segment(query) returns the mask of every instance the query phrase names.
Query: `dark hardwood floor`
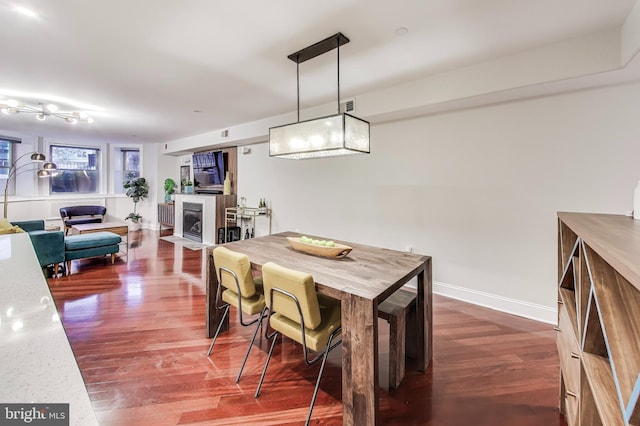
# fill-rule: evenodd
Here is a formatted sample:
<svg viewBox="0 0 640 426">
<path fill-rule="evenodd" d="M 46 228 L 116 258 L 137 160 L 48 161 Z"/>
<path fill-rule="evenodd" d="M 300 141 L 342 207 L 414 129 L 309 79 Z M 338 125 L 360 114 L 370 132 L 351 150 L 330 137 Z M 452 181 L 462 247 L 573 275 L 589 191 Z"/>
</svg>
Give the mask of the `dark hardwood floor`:
<svg viewBox="0 0 640 426">
<path fill-rule="evenodd" d="M 205 308 L 202 251 L 194 251 L 159 239 L 158 232 L 138 231 L 130 235 L 129 259 L 117 259 L 115 266 L 98 259 L 73 261 L 72 275 L 58 279 L 49 279 L 49 284 L 101 425 L 166 425 L 189 424 L 224 425 L 267 425 L 302 424 L 305 418 L 318 369 L 304 365 L 300 346 L 287 341 L 277 346 L 260 397 L 253 396 L 268 347 L 263 337 L 253 350 L 241 381 L 238 385 L 234 380 L 253 328 L 239 326 L 234 315 L 230 333 L 220 335 L 210 359 L 205 356 L 210 340 L 205 338 Z M 554 327 L 434 295 L 434 359 L 431 367 L 425 374 L 415 371 L 409 359 L 405 379 L 396 391 L 380 390 L 380 408 L 383 425 L 566 425 L 558 410 L 558 363 Z M 331 353 L 313 414 L 312 424 L 341 424 L 341 383 L 340 352 L 339 348 Z M 380 362 L 382 386 L 386 387 L 388 352 L 388 326 L 383 320 L 380 324 Z"/>
</svg>

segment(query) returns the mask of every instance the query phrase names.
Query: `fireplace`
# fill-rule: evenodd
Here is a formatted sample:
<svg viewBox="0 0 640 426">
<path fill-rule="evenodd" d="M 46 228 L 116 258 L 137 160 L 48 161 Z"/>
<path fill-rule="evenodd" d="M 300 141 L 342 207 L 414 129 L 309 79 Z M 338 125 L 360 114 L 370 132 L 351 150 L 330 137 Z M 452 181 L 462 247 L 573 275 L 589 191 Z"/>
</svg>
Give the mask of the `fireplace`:
<svg viewBox="0 0 640 426">
<path fill-rule="evenodd" d="M 202 242 L 202 216 L 203 208 L 202 204 L 197 203 L 183 202 L 183 237 L 189 239 L 200 242 Z"/>
</svg>

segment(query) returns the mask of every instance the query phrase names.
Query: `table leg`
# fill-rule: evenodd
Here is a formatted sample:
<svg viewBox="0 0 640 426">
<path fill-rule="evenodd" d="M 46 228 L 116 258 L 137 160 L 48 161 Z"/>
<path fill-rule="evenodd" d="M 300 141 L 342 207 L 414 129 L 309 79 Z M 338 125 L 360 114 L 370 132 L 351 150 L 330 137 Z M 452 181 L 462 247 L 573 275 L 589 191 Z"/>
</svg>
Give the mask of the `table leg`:
<svg viewBox="0 0 640 426">
<path fill-rule="evenodd" d="M 345 293 L 343 294 L 341 310 L 342 314 L 342 387 L 343 409 L 343 425 L 375 425 L 379 423 L 378 412 L 379 405 L 378 396 L 378 343 L 377 304 L 372 300 Z"/>
<path fill-rule="evenodd" d="M 432 361 L 433 351 L 432 331 L 433 323 L 432 284 L 432 266 L 431 257 L 425 261 L 424 268 L 417 276 L 417 303 L 416 307 L 417 349 L 417 366 L 419 371 L 426 371 Z"/>
<path fill-rule="evenodd" d="M 223 314 L 223 310 L 217 310 L 215 307 L 217 289 L 219 284 L 218 281 L 214 262 L 212 254 L 206 253 L 206 279 L 205 288 L 206 310 L 206 338 L 212 338 L 221 320 Z M 224 323 L 220 331 L 223 332 L 229 330 L 229 315 L 227 315 Z"/>
</svg>

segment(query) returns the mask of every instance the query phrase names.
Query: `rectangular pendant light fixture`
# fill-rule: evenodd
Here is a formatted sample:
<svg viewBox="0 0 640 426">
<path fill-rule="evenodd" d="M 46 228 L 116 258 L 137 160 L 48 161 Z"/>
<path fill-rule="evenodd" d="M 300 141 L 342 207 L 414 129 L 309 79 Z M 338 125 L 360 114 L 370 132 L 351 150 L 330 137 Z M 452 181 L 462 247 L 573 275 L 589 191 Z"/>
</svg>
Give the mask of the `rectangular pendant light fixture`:
<svg viewBox="0 0 640 426">
<path fill-rule="evenodd" d="M 269 133 L 269 150 L 270 156 L 292 159 L 304 159 L 363 153 L 370 153 L 370 131 L 368 122 L 349 114 L 340 112 L 339 47 L 350 40 L 342 34 L 338 33 L 328 38 L 288 56 L 293 61 L 297 63 L 298 101 L 298 122 L 270 128 Z M 299 64 L 336 48 L 338 53 L 337 69 L 338 95 L 338 114 L 304 121 L 299 120 L 300 111 L 299 100 Z"/>
</svg>

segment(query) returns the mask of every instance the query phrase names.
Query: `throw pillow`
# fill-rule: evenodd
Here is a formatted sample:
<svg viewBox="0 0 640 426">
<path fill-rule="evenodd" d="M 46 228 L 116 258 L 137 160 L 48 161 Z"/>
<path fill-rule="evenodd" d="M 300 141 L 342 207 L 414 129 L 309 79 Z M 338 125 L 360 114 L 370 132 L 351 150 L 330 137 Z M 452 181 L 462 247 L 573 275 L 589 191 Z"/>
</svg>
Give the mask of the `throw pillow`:
<svg viewBox="0 0 640 426">
<path fill-rule="evenodd" d="M 20 227 L 12 225 L 8 220 L 4 218 L 0 218 L 0 234 L 5 234 L 20 233 L 24 232 Z"/>
</svg>

